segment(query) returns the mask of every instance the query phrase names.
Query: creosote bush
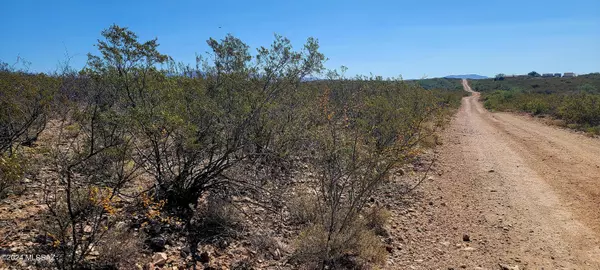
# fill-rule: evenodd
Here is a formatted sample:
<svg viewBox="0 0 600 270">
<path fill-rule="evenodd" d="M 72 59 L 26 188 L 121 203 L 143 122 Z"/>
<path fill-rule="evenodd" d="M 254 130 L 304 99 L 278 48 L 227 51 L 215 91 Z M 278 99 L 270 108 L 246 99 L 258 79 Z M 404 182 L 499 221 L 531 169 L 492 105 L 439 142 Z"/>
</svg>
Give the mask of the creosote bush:
<svg viewBox="0 0 600 270">
<path fill-rule="evenodd" d="M 574 78 L 545 78 L 535 77 L 513 78 L 498 82 L 490 80 L 480 80 L 472 81 L 473 90 L 481 91 L 485 107 L 491 110 L 506 111 L 517 111 L 529 113 L 533 115 L 547 115 L 566 122 L 565 126 L 589 132 L 593 135 L 600 126 L 600 93 L 596 90 L 600 88 L 600 75 L 595 73 L 578 76 Z"/>
<path fill-rule="evenodd" d="M 351 227 L 346 227 L 344 231 L 338 232 L 334 236 L 330 236 L 329 230 L 321 225 L 313 225 L 306 228 L 300 233 L 296 243 L 296 251 L 292 259 L 301 262 L 311 268 L 319 269 L 325 266 L 331 269 L 359 269 L 371 265 L 379 265 L 384 263 L 387 252 L 380 239 L 373 231 L 367 229 L 364 220 L 354 220 Z M 339 254 L 334 258 L 329 254 Z"/>
<path fill-rule="evenodd" d="M 57 254 L 52 266 L 62 269 L 133 267 L 127 260 L 140 255 L 132 250 L 150 248 L 156 237 L 182 239 L 190 250 L 189 265 L 196 265 L 198 244 L 226 243 L 241 236 L 246 227 L 233 202 L 240 198 L 276 213 L 289 213 L 289 222 L 300 230 L 294 257 L 298 262 L 315 267 L 356 267 L 382 263 L 386 253 L 378 235 L 383 235 L 386 213 L 380 209 L 367 211 L 366 203 L 397 168 L 435 143 L 434 133 L 445 124 L 452 108 L 458 106 L 462 93 L 424 89 L 419 84 L 393 79 L 358 77 L 349 80 L 335 70 L 323 75 L 325 58 L 316 39 L 310 38 L 297 50 L 286 37 L 276 35 L 272 44 L 252 52 L 249 46 L 234 36 L 207 40 L 210 50 L 206 57 L 199 56 L 195 66 L 181 64 L 159 51 L 159 40 L 140 41 L 135 33 L 127 28 L 113 25 L 102 32 L 97 44 L 98 54 L 88 54 L 88 63 L 79 73 L 65 67 L 63 74 L 51 76 L 30 74 L 2 69 L 0 73 L 0 175 L 8 183 L 17 181 L 23 174 L 17 163 L 17 150 L 21 145 L 31 146 L 50 118 L 53 122 L 48 169 L 53 176 L 43 180 L 45 209 L 39 251 Z M 291 188 L 306 177 L 305 193 L 288 201 Z M 454 88 L 456 82 L 443 80 L 429 83 Z M 115 246 L 115 237 L 127 240 L 122 246 Z M 244 261 L 239 267 L 252 264 Z"/>
<path fill-rule="evenodd" d="M 565 93 L 554 93 L 550 94 L 525 92 L 516 90 L 505 91 L 505 89 L 493 92 L 483 94 L 485 108 L 502 111 L 520 111 L 529 113 L 533 115 L 548 115 L 566 121 L 568 127 L 594 132 L 600 125 L 600 95 L 585 92 Z"/>
<path fill-rule="evenodd" d="M 365 218 L 367 222 L 366 226 L 376 234 L 382 236 L 386 236 L 387 232 L 384 226 L 385 226 L 389 219 L 391 215 L 389 211 L 383 208 L 377 207 L 373 207 L 365 212 Z"/>
<path fill-rule="evenodd" d="M 4 198 L 10 193 L 14 193 L 19 185 L 20 185 L 20 181 L 23 177 L 25 172 L 25 164 L 26 164 L 21 156 L 17 154 L 10 156 L 6 154 L 0 154 L 0 199 Z"/>
<path fill-rule="evenodd" d="M 45 128 L 51 104 L 58 86 L 59 79 L 43 74 L 30 74 L 0 61 L 0 200 L 9 193 L 18 193 L 25 189 L 20 185 L 26 172 L 28 160 L 23 157 L 22 147 L 33 147 L 39 135 Z"/>
<path fill-rule="evenodd" d="M 50 105 L 58 88 L 59 83 L 59 79 L 42 74 L 29 74 L 20 70 L 0 69 L 0 153 L 11 155 L 18 150 L 20 145 L 30 146 L 36 141 L 39 134 L 44 130 L 47 120 Z"/>
<path fill-rule="evenodd" d="M 329 75 L 335 83 L 324 84 L 311 118 L 314 128 L 310 129 L 308 139 L 312 145 L 311 152 L 306 154 L 312 168 L 316 169 L 317 175 L 313 185 L 315 197 L 314 204 L 316 218 L 305 218 L 308 223 L 298 240 L 296 258 L 300 261 L 312 264 L 316 268 L 350 268 L 359 267 L 349 265 L 350 261 L 360 262 L 381 263 L 385 254 L 383 246 L 376 233 L 383 234 L 381 224 L 385 218 L 385 213 L 370 213 L 373 223 L 367 222 L 365 218 L 367 201 L 374 196 L 380 187 L 390 176 L 393 171 L 416 156 L 427 143 L 425 139 L 430 138 L 445 122 L 445 110 L 450 107 L 431 92 L 412 84 L 407 84 L 401 81 L 385 81 L 378 78 L 366 80 L 347 80 L 334 71 Z M 302 212 L 292 211 L 297 216 L 311 216 Z"/>
<path fill-rule="evenodd" d="M 319 210 L 318 205 L 314 202 L 317 202 L 317 196 L 308 192 L 304 192 L 300 191 L 294 196 L 288 200 L 287 205 L 288 210 L 290 214 L 290 219 L 292 223 L 297 224 L 310 224 L 316 222 L 319 215 Z"/>
</svg>

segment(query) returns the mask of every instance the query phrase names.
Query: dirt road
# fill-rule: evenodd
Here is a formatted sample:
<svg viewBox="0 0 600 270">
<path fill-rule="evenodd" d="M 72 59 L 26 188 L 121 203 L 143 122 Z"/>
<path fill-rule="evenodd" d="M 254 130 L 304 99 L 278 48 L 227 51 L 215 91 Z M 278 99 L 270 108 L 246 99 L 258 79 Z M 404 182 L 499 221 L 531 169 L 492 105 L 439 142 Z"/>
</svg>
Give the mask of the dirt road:
<svg viewBox="0 0 600 270">
<path fill-rule="evenodd" d="M 461 109 L 444 135 L 444 144 L 439 151 L 441 164 L 438 168 L 439 175 L 424 187 L 424 192 L 417 216 L 424 217 L 408 219 L 404 229 L 397 232 L 401 237 L 400 251 L 388 268 L 437 269 L 501 269 L 500 264 L 521 269 L 600 269 L 600 140 L 556 127 L 546 125 L 529 117 L 506 113 L 489 113 L 479 101 L 479 93 L 473 92 L 465 79 L 462 86 L 473 95 L 463 99 Z"/>
</svg>

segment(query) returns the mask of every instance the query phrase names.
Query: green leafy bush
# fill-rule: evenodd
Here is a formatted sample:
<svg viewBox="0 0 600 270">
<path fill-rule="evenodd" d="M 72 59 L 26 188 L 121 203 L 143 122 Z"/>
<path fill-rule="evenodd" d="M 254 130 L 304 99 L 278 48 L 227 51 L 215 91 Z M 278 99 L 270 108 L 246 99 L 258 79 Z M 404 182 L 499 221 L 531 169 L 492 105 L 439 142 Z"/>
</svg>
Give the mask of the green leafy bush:
<svg viewBox="0 0 600 270">
<path fill-rule="evenodd" d="M 10 156 L 6 154 L 0 154 L 0 199 L 3 198 L 10 193 L 15 191 L 15 188 L 19 187 L 25 172 L 25 163 L 23 158 L 19 155 L 14 155 Z"/>
<path fill-rule="evenodd" d="M 507 91 L 503 90 L 498 90 L 493 92 L 484 93 L 482 97 L 485 107 L 492 110 L 507 111 L 521 111 L 537 115 L 542 114 L 565 120 L 567 125 L 573 128 L 594 131 L 588 128 L 600 125 L 600 94 L 594 94 L 587 91 L 556 93 L 550 93 L 526 92 L 514 90 Z"/>
<path fill-rule="evenodd" d="M 129 233 L 122 225 L 133 214 L 148 237 L 161 233 L 174 233 L 195 253 L 199 242 L 237 236 L 237 230 L 243 229 L 231 202 L 236 198 L 249 197 L 256 205 L 288 213 L 290 222 L 301 230 L 296 253 L 299 261 L 320 266 L 358 265 L 383 262 L 386 254 L 378 235 L 384 234 L 386 211 L 368 211 L 367 202 L 394 170 L 437 142 L 435 132 L 445 125 L 465 93 L 458 90 L 460 80 L 437 79 L 407 82 L 400 78 L 364 77 L 348 79 L 335 70 L 323 75 L 325 58 L 316 39 L 309 38 L 301 49 L 293 48 L 290 40 L 276 34 L 271 46 L 258 48 L 254 54 L 242 40 L 230 35 L 220 40 L 208 39 L 210 52 L 206 58 L 198 56 L 196 66 L 180 64 L 160 52 L 157 38 L 143 42 L 128 28 L 112 25 L 101 33 L 97 54 L 89 54 L 86 67 L 78 73 L 65 67 L 65 73 L 52 76 L 11 71 L 0 65 L 0 180 L 0 190 L 20 180 L 24 173 L 17 151 L 21 145 L 31 145 L 52 117 L 48 168 L 53 175 L 43 181 L 45 209 L 42 229 L 45 234 L 39 249 L 57 254 L 52 266 L 59 269 L 133 267 L 124 259 L 140 255 L 120 250 L 112 241 Z M 296 179 L 308 177 L 305 195 L 286 202 L 284 194 Z M 128 246 L 138 248 L 144 235 L 132 234 Z M 491 99 L 498 105 L 514 98 L 508 92 Z M 144 216 L 125 212 L 128 207 L 145 210 Z M 198 256 L 191 256 L 193 265 Z"/>
<path fill-rule="evenodd" d="M 30 74 L 19 71 L 4 70 L 0 72 L 0 153 L 7 153 L 12 154 L 19 145 L 30 145 L 34 143 L 38 136 L 43 130 L 46 124 L 49 107 L 59 86 L 59 79 L 42 74 Z"/>
<path fill-rule="evenodd" d="M 311 111 L 313 127 L 309 131 L 309 137 L 312 152 L 303 153 L 317 172 L 313 193 L 316 194 L 315 207 L 305 207 L 313 210 L 318 215 L 302 215 L 308 216 L 304 231 L 298 240 L 296 257 L 302 261 L 315 263 L 317 268 L 326 267 L 341 268 L 350 261 L 381 262 L 383 246 L 374 233 L 381 231 L 381 225 L 370 223 L 365 220 L 365 206 L 370 198 L 374 196 L 378 189 L 390 176 L 390 172 L 414 157 L 423 146 L 425 139 L 431 136 L 443 125 L 443 121 L 437 121 L 445 117 L 449 105 L 457 102 L 444 103 L 442 98 L 435 96 L 433 91 L 426 90 L 416 85 L 397 80 L 386 81 L 376 78 L 365 80 L 346 80 L 336 72 L 331 72 L 329 81 L 320 83 L 321 91 L 318 102 Z M 375 215 L 379 220 L 384 217 Z M 461 93 L 455 99 L 460 100 Z"/>
<path fill-rule="evenodd" d="M 550 107 L 545 100 L 539 99 L 533 99 L 535 100 L 528 101 L 522 105 L 522 110 L 532 114 L 535 115 L 543 114 L 551 112 L 550 111 Z"/>
<path fill-rule="evenodd" d="M 585 124 L 593 126 L 600 125 L 600 95 L 595 95 L 583 93 L 582 94 L 574 95 L 565 98 L 565 99 L 558 109 L 558 116 L 572 123 L 581 124 Z"/>
</svg>

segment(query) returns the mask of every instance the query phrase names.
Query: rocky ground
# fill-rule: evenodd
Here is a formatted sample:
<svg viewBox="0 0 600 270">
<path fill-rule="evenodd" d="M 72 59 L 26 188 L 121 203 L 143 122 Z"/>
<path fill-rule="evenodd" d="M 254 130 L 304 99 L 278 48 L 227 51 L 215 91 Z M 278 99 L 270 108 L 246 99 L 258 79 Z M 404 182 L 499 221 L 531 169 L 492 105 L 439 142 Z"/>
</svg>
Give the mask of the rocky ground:
<svg viewBox="0 0 600 270">
<path fill-rule="evenodd" d="M 289 213 L 282 212 L 259 206 L 257 202 L 248 197 L 236 197 L 228 209 L 220 209 L 225 212 L 211 213 L 231 227 L 231 232 L 220 232 L 200 243 L 197 252 L 197 269 L 297 269 L 301 267 L 291 260 L 296 239 L 302 227 L 289 221 Z M 28 159 L 32 161 L 30 171 L 18 186 L 18 192 L 0 200 L 0 257 L 0 269 L 43 269 L 49 257 L 43 257 L 41 261 L 31 260 L 41 255 L 36 249 L 45 238 L 42 230 L 43 214 L 47 208 L 43 201 L 44 196 L 43 187 L 46 180 L 56 178 L 47 159 L 48 150 L 57 132 L 51 132 L 58 124 L 50 122 L 49 129 L 42 134 L 34 147 L 24 149 Z M 425 155 L 419 160 L 394 175 L 393 179 L 384 186 L 378 196 L 371 199 L 370 207 L 384 207 L 393 213 L 393 223 L 389 223 L 381 239 L 385 241 L 390 255 L 389 267 L 395 268 L 396 256 L 402 255 L 403 236 L 397 238 L 395 234 L 404 235 L 408 232 L 402 220 L 409 220 L 420 211 L 418 186 L 435 172 L 427 170 L 432 159 L 432 155 Z M 145 243 L 130 248 L 141 248 L 132 266 L 139 269 L 189 269 L 192 253 L 189 247 L 185 246 L 186 240 L 184 236 L 166 233 L 163 227 L 145 229 L 152 235 L 145 234 Z M 284 197 L 293 200 L 297 191 L 303 189 L 305 183 L 301 180 L 293 180 Z M 131 215 L 126 222 L 132 226 L 140 222 L 139 216 Z M 141 235 L 141 229 L 132 229 L 131 234 Z M 89 234 L 93 228 L 86 226 L 83 231 Z M 99 255 L 99 251 L 95 249 L 91 252 L 92 257 Z"/>
<path fill-rule="evenodd" d="M 301 267 L 290 260 L 301 227 L 289 222 L 287 213 L 273 211 L 259 206 L 248 197 L 238 197 L 230 210 L 237 213 L 234 218 L 225 212 L 215 213 L 231 219 L 232 233 L 210 238 L 198 245 L 197 269 L 297 269 Z M 40 269 L 45 267 L 35 261 L 11 256 L 16 254 L 23 255 L 39 255 L 36 249 L 43 234 L 40 228 L 43 221 L 42 215 L 46 207 L 43 202 L 43 184 L 45 179 L 53 179 L 53 173 L 45 156 L 49 144 L 53 141 L 52 132 L 44 132 L 35 147 L 25 149 L 29 159 L 36 161 L 31 166 L 39 166 L 20 183 L 20 192 L 0 201 L 0 255 L 4 256 L 0 262 L 0 269 Z M 372 198 L 369 207 L 384 207 L 392 213 L 392 217 L 381 239 L 385 244 L 390 256 L 387 268 L 394 268 L 401 263 L 402 254 L 411 250 L 408 246 L 421 243 L 416 239 L 411 238 L 411 232 L 416 228 L 412 223 L 420 212 L 434 207 L 422 201 L 422 187 L 427 187 L 435 174 L 436 166 L 429 166 L 433 160 L 433 153 L 429 153 L 395 174 L 391 181 L 385 184 L 376 197 Z M 157 228 L 158 233 L 148 234 L 134 265 L 139 269 L 189 269 L 192 254 L 190 249 L 184 245 L 186 239 L 182 236 L 164 233 L 162 228 Z M 295 192 L 305 184 L 301 181 L 293 181 L 293 186 L 289 187 L 286 197 L 293 199 Z M 132 224 L 139 223 L 137 216 L 131 216 L 128 222 Z M 94 250 L 91 256 L 98 256 L 98 251 Z M 84 232 L 89 233 L 92 228 L 84 228 Z M 427 211 L 424 216 L 430 217 L 431 213 Z M 140 230 L 134 229 L 133 234 Z"/>
<path fill-rule="evenodd" d="M 478 94 L 470 97 L 464 98 L 462 108 L 443 135 L 442 145 L 408 166 L 382 187 L 380 194 L 371 200 L 371 206 L 377 205 L 385 207 L 392 214 L 382 238 L 389 256 L 384 269 L 594 269 L 600 269 L 600 177 L 600 140 L 546 125 L 523 116 L 503 113 L 488 113 L 478 101 Z M 200 243 L 198 269 L 274 269 L 296 269 L 300 267 L 289 260 L 299 228 L 282 221 L 282 213 L 272 212 L 248 202 L 239 204 L 242 216 L 236 237 L 230 238 L 216 238 L 213 242 Z M 26 187 L 23 194 L 0 201 L 0 247 L 2 254 L 31 252 L 39 233 L 34 225 L 44 207 L 39 201 L 41 189 L 36 181 L 27 179 L 21 184 Z M 137 269 L 186 269 L 185 259 L 190 257 L 190 250 L 182 245 L 184 239 L 155 237 L 150 240 L 154 250 L 147 249 L 137 263 Z M 1 269 L 22 269 L 33 266 L 29 261 L 0 261 Z M 435 164 L 428 170 L 431 161 Z"/>
</svg>

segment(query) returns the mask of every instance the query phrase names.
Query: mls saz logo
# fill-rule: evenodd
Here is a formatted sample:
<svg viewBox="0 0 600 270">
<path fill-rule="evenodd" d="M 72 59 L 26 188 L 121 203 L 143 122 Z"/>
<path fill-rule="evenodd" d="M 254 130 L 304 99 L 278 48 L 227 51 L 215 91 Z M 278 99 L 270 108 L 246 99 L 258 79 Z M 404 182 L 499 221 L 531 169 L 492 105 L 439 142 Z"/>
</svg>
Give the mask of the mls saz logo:
<svg viewBox="0 0 600 270">
<path fill-rule="evenodd" d="M 49 261 L 54 260 L 54 259 L 56 255 L 54 254 L 4 254 L 0 256 L 0 260 L 9 261 Z"/>
</svg>

